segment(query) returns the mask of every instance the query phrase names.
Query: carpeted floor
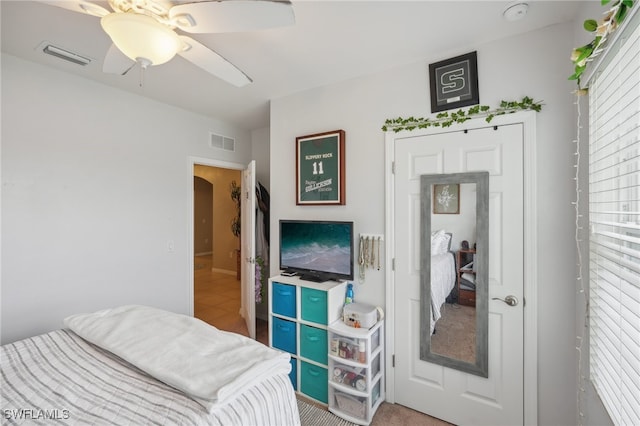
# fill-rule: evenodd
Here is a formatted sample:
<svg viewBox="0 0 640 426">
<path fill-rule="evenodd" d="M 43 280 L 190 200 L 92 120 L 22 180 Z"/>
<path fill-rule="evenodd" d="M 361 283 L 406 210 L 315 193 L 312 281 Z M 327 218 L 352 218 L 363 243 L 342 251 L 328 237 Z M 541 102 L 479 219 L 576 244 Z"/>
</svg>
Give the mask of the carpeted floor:
<svg viewBox="0 0 640 426">
<path fill-rule="evenodd" d="M 432 352 L 471 363 L 475 363 L 476 335 L 476 311 L 475 307 L 466 306 L 446 303 L 441 308 L 441 312 L 442 316 L 436 324 L 436 333 L 431 336 L 431 348 Z"/>
</svg>

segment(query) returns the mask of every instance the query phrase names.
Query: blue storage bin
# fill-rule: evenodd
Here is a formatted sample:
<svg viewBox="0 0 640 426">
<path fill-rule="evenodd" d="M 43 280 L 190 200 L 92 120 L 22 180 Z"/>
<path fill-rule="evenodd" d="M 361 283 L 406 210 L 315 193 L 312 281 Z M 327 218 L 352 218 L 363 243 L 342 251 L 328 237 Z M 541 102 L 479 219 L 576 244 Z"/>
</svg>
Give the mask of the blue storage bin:
<svg viewBox="0 0 640 426">
<path fill-rule="evenodd" d="M 272 317 L 272 341 L 273 347 L 286 351 L 293 354 L 296 354 L 296 338 L 297 334 L 296 329 L 296 323 L 294 322 L 275 317 Z"/>
<path fill-rule="evenodd" d="M 301 364 L 301 392 L 315 399 L 324 403 L 328 403 L 328 373 L 326 368 L 321 367 L 302 361 Z"/>
<path fill-rule="evenodd" d="M 291 370 L 289 374 L 289 377 L 293 386 L 294 390 L 297 391 L 297 359 L 296 359 L 292 357 L 290 361 L 291 365 Z"/>
<path fill-rule="evenodd" d="M 300 327 L 300 354 L 301 356 L 312 360 L 322 364 L 328 364 L 328 347 L 327 332 L 326 330 L 302 324 Z"/>
<path fill-rule="evenodd" d="M 272 309 L 274 313 L 292 318 L 296 318 L 296 286 L 274 282 L 272 285 Z"/>
<path fill-rule="evenodd" d="M 303 287 L 301 290 L 301 316 L 303 320 L 314 322 L 320 324 L 327 325 L 328 321 L 327 314 L 327 292 L 325 291 Z"/>
</svg>

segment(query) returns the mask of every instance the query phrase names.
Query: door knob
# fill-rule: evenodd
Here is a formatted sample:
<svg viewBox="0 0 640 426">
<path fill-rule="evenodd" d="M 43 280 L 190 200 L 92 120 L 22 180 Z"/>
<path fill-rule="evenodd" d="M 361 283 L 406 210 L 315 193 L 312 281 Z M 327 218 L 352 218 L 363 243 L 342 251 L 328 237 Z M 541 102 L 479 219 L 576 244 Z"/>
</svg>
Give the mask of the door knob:
<svg viewBox="0 0 640 426">
<path fill-rule="evenodd" d="M 512 295 L 508 295 L 503 299 L 495 297 L 491 299 L 494 300 L 498 300 L 502 301 L 508 305 L 511 306 L 516 306 L 519 302 L 518 298 L 517 297 Z"/>
</svg>

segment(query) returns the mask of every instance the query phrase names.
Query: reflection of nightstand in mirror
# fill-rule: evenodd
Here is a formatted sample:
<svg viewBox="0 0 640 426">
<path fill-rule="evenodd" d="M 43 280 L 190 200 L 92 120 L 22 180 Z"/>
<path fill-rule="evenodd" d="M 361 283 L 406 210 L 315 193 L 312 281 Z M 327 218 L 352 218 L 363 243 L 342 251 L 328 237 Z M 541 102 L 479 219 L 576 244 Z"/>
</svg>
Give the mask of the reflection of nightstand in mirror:
<svg viewBox="0 0 640 426">
<path fill-rule="evenodd" d="M 474 249 L 461 249 L 456 253 L 458 299 L 458 303 L 462 305 L 473 306 L 475 307 L 475 301 L 476 295 L 475 288 L 476 274 L 475 269 L 473 266 L 473 261 L 476 250 Z"/>
</svg>

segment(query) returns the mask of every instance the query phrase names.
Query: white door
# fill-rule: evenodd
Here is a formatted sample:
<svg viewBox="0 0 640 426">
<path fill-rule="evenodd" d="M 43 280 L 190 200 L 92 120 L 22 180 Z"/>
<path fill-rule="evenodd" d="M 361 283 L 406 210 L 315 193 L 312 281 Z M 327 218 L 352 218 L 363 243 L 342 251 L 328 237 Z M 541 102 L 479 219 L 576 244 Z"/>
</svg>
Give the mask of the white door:
<svg viewBox="0 0 640 426">
<path fill-rule="evenodd" d="M 249 335 L 253 340 L 256 336 L 255 323 L 255 231 L 256 209 L 256 201 L 255 190 L 256 186 L 255 171 L 255 161 L 251 161 L 247 167 L 243 172 L 242 187 L 241 206 L 242 217 L 241 222 L 241 266 L 242 270 L 241 277 L 241 314 L 244 318 L 246 322 Z"/>
<path fill-rule="evenodd" d="M 516 425 L 524 423 L 523 288 L 524 277 L 523 250 L 524 227 L 523 172 L 523 123 L 496 127 L 492 126 L 468 131 L 452 131 L 395 138 L 394 153 L 395 162 L 393 215 L 395 272 L 394 277 L 394 386 L 395 402 L 458 425 Z M 489 377 L 484 378 L 421 360 L 419 355 L 420 251 L 420 174 L 456 173 L 470 171 L 488 171 L 490 175 L 489 232 Z M 514 307 L 493 298 L 503 298 L 509 295 L 515 295 L 520 302 Z"/>
</svg>

